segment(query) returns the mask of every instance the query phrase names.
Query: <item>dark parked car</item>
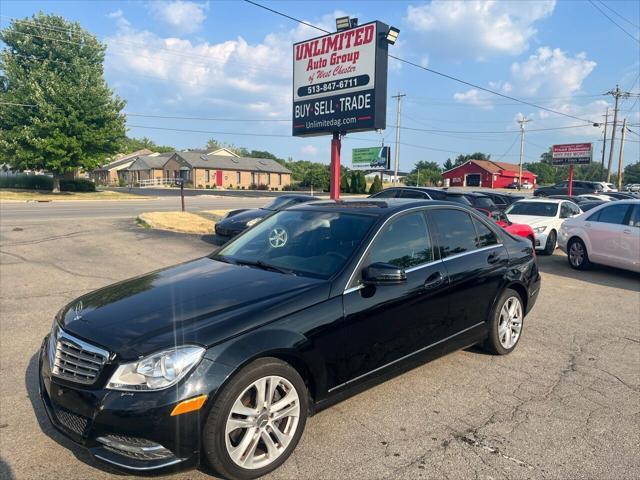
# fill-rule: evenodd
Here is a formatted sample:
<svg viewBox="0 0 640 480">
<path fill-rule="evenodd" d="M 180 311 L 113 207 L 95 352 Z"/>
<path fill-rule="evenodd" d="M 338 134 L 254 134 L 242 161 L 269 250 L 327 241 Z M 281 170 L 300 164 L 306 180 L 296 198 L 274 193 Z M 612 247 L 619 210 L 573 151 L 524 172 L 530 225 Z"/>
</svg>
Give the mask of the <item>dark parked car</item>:
<svg viewBox="0 0 640 480">
<path fill-rule="evenodd" d="M 228 238 L 233 237 L 267 217 L 276 212 L 297 204 L 320 200 L 318 197 L 306 195 L 286 194 L 278 197 L 265 207 L 254 209 L 242 209 L 229 212 L 225 218 L 214 225 L 215 233 L 219 236 Z"/>
<path fill-rule="evenodd" d="M 472 206 L 473 208 L 487 210 L 491 212 L 498 212 L 499 210 L 491 198 L 483 193 L 447 191 L 447 195 L 446 200 Z"/>
<path fill-rule="evenodd" d="M 638 198 L 634 195 L 630 193 L 622 192 L 616 192 L 606 191 L 608 192 L 604 192 L 604 194 L 617 200 L 633 200 Z"/>
<path fill-rule="evenodd" d="M 572 194 L 576 195 L 596 193 L 602 193 L 603 188 L 601 182 L 585 181 L 574 181 L 573 182 Z M 546 197 L 552 195 L 568 195 L 569 191 L 568 188 L 569 182 L 565 181 L 552 186 L 543 187 L 537 188 L 534 192 L 534 196 Z"/>
<path fill-rule="evenodd" d="M 506 209 L 509 205 L 525 198 L 524 196 L 518 195 L 500 193 L 486 190 L 488 191 L 475 192 L 486 196 L 490 198 L 494 203 L 498 209 L 502 211 Z"/>
<path fill-rule="evenodd" d="M 394 187 L 388 188 L 370 196 L 369 198 L 385 199 L 400 198 L 423 199 L 429 200 L 430 199 L 444 199 L 446 195 L 445 191 L 423 187 L 408 187 Z M 435 190 L 440 193 L 441 198 L 437 198 L 432 191 Z"/>
<path fill-rule="evenodd" d="M 585 199 L 581 197 L 574 195 L 550 195 L 546 198 L 554 199 L 567 200 L 571 201 L 576 204 L 578 204 L 581 202 L 585 201 Z"/>
<path fill-rule="evenodd" d="M 591 200 L 587 200 L 579 203 L 578 205 L 583 212 L 585 212 L 605 203 L 607 202 L 603 201 Z"/>
<path fill-rule="evenodd" d="M 307 416 L 400 370 L 470 345 L 483 344 L 488 351 L 502 355 L 512 352 L 522 335 L 524 318 L 536 303 L 541 280 L 530 241 L 512 236 L 470 208 L 442 202 L 405 200 L 360 200 L 344 202 L 318 202 L 294 206 L 273 214 L 228 243 L 215 254 L 144 275 L 92 292 L 70 303 L 55 316 L 51 333 L 44 339 L 39 358 L 40 395 L 52 424 L 63 434 L 87 448 L 95 458 L 131 473 L 195 467 L 203 459 L 223 478 L 254 479 L 275 469 L 289 457 L 302 435 Z"/>
</svg>

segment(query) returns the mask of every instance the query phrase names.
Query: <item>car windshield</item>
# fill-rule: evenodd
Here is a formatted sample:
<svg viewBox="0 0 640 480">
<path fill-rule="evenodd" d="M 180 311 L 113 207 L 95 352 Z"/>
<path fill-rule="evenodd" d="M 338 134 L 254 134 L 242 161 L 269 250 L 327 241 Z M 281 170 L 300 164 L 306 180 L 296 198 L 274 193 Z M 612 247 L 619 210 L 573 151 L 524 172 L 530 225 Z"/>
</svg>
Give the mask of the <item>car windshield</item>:
<svg viewBox="0 0 640 480">
<path fill-rule="evenodd" d="M 495 209 L 495 205 L 493 201 L 489 198 L 487 197 L 483 197 L 477 196 L 479 197 L 475 197 L 475 201 L 474 204 L 476 207 L 488 209 L 492 210 Z"/>
<path fill-rule="evenodd" d="M 279 212 L 263 221 L 228 244 L 211 258 L 222 261 L 317 278 L 327 279 L 341 269 L 364 238 L 374 221 L 373 217 L 364 215 L 333 212 L 287 210 Z"/>
<path fill-rule="evenodd" d="M 537 216 L 552 217 L 556 216 L 558 209 L 558 204 L 549 202 L 517 202 L 511 206 L 505 211 L 509 215 L 520 215 Z"/>
<path fill-rule="evenodd" d="M 455 195 L 449 194 L 446 196 L 446 200 L 449 201 L 466 205 L 471 205 L 471 203 L 467 198 L 462 195 Z"/>
<path fill-rule="evenodd" d="M 290 197 L 282 196 L 284 197 L 279 197 L 274 200 L 270 203 L 262 208 L 268 210 L 280 210 L 288 207 L 294 204 L 301 203 L 300 201 L 294 198 Z"/>
</svg>

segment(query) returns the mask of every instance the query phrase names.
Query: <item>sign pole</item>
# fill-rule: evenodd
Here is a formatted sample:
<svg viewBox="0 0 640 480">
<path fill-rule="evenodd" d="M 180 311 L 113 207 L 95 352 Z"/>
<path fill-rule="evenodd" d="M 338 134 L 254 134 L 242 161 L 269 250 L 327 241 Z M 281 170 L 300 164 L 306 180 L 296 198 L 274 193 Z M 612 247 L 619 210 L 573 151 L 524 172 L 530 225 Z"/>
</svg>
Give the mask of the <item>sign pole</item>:
<svg viewBox="0 0 640 480">
<path fill-rule="evenodd" d="M 569 167 L 568 191 L 568 195 L 571 196 L 572 194 L 572 187 L 574 171 L 574 165 L 572 162 Z"/>
<path fill-rule="evenodd" d="M 331 153 L 330 176 L 330 198 L 333 200 L 339 200 L 340 188 L 340 151 L 341 147 L 340 132 L 333 132 L 333 137 L 331 143 Z"/>
</svg>

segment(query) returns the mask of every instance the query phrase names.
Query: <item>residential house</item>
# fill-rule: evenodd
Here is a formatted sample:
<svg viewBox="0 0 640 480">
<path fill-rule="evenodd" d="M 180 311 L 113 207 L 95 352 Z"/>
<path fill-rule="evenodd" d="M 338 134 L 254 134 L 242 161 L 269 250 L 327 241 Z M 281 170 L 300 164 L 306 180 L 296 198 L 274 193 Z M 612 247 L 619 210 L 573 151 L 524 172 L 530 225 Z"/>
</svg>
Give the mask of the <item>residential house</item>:
<svg viewBox="0 0 640 480">
<path fill-rule="evenodd" d="M 115 185 L 119 183 L 119 172 L 130 167 L 137 157 L 151 155 L 155 153 L 148 149 L 143 149 L 132 153 L 118 156 L 109 163 L 99 168 L 92 171 L 89 175 L 92 180 L 98 184 L 111 185 Z"/>
</svg>

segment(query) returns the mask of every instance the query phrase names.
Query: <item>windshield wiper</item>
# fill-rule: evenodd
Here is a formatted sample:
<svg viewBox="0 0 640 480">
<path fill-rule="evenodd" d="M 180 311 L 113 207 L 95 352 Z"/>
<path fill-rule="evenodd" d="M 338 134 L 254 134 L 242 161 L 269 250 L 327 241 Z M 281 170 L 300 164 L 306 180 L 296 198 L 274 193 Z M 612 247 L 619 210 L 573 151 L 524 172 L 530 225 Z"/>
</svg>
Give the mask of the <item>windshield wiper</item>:
<svg viewBox="0 0 640 480">
<path fill-rule="evenodd" d="M 230 264 L 237 264 L 237 262 L 229 257 L 217 254 L 210 256 L 211 259 Z"/>
<path fill-rule="evenodd" d="M 279 273 L 291 275 L 297 275 L 293 271 L 288 269 L 269 264 L 266 263 L 260 260 L 255 261 L 247 260 L 240 260 L 238 259 L 233 262 L 239 265 L 254 266 L 266 270 L 274 271 Z"/>
</svg>

